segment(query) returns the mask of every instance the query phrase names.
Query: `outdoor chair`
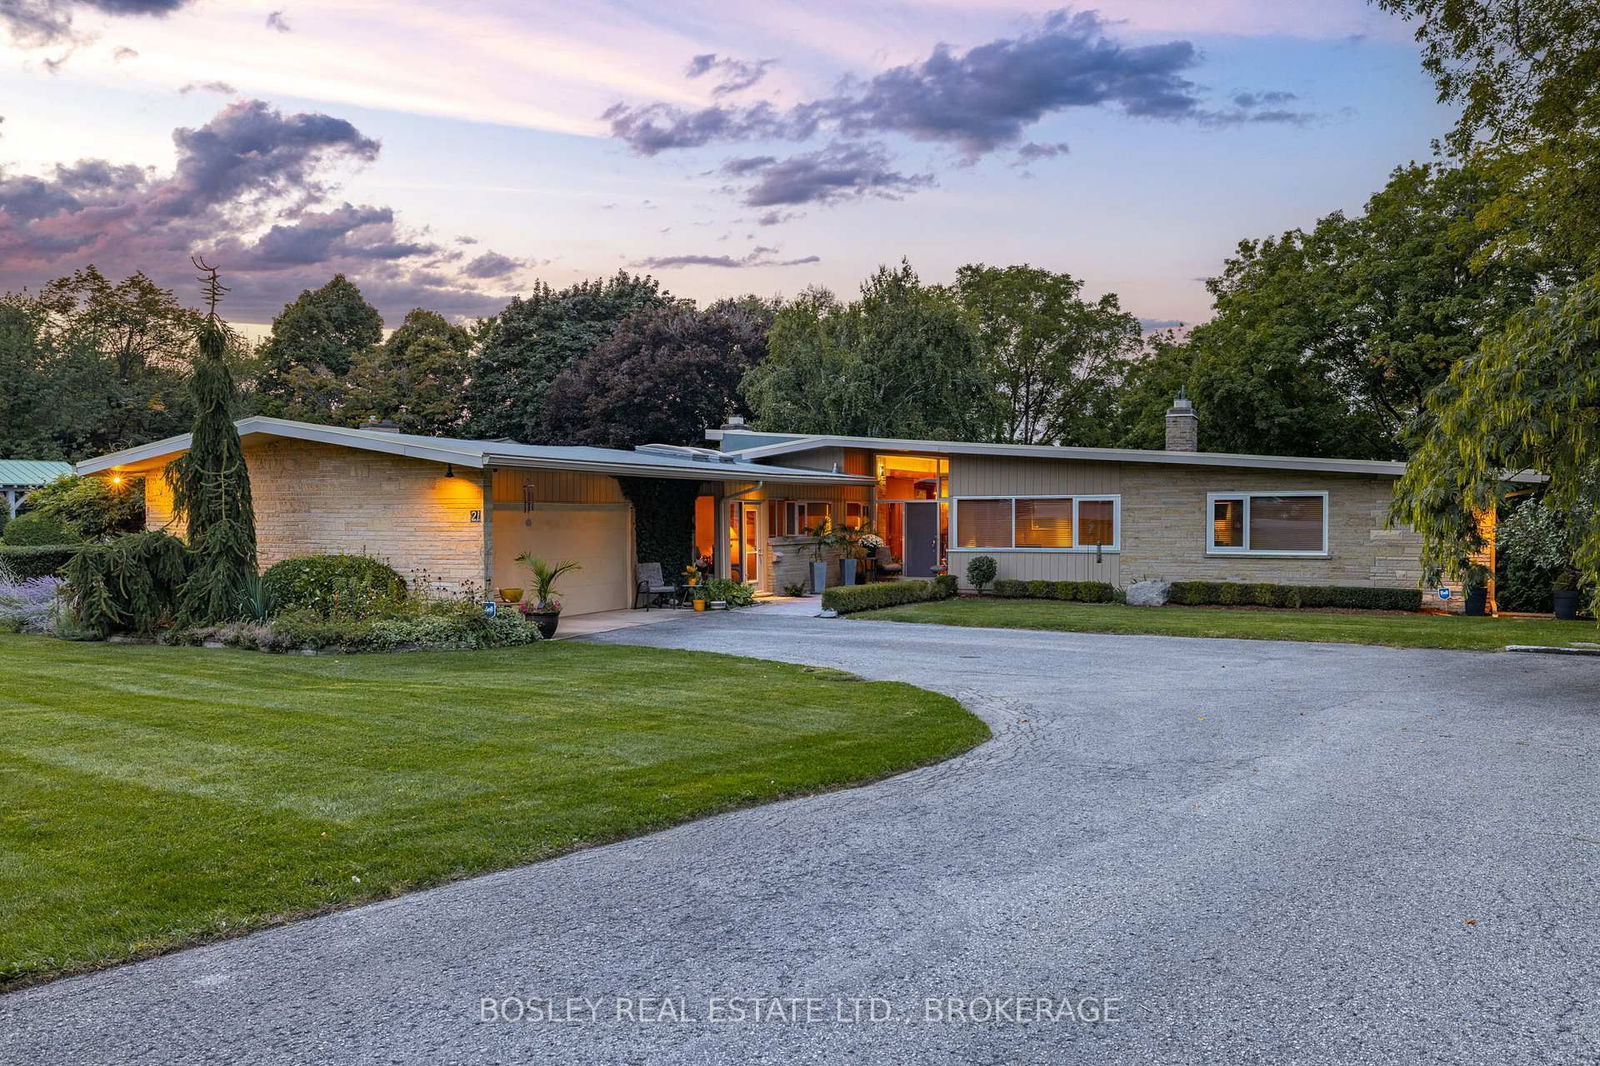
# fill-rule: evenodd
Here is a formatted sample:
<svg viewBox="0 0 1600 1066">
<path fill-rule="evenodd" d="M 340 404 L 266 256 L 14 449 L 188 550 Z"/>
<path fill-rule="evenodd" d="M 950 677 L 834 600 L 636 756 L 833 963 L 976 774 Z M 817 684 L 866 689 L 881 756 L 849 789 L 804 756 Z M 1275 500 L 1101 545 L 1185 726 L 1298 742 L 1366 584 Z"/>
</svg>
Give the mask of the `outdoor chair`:
<svg viewBox="0 0 1600 1066">
<path fill-rule="evenodd" d="M 633 608 L 638 609 L 641 599 L 646 610 L 657 604 L 672 604 L 678 592 L 678 587 L 665 583 L 661 563 L 641 563 L 636 565 L 636 590 Z"/>
<path fill-rule="evenodd" d="M 903 563 L 894 558 L 888 547 L 884 545 L 875 554 L 874 576 L 886 580 L 895 580 L 903 573 Z"/>
</svg>

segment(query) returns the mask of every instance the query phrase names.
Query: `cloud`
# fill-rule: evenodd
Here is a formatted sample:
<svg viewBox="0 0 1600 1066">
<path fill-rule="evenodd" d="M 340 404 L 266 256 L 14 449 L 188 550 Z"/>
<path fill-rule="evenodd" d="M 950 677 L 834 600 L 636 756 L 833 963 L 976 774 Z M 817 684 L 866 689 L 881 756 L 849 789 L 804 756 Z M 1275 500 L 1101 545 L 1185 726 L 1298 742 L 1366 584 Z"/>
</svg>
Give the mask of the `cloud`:
<svg viewBox="0 0 1600 1066">
<path fill-rule="evenodd" d="M 233 85 L 225 81 L 215 80 L 191 82 L 185 84 L 177 90 L 180 94 L 187 95 L 194 92 L 211 92 L 226 95 L 234 95 L 238 92 Z"/>
<path fill-rule="evenodd" d="M 138 51 L 130 47 L 124 46 L 118 46 L 113 50 L 112 54 L 114 61 L 122 61 L 137 58 L 139 55 Z"/>
<path fill-rule="evenodd" d="M 497 278 L 512 272 L 522 265 L 519 261 L 492 251 L 487 251 L 473 259 L 463 268 L 463 273 L 468 277 L 480 279 Z"/>
<path fill-rule="evenodd" d="M 756 175 L 756 180 L 744 192 L 743 203 L 754 208 L 804 204 L 826 204 L 869 196 L 894 199 L 907 193 L 933 184 L 932 174 L 908 175 L 892 168 L 888 155 L 881 145 L 835 143 L 816 151 L 795 155 L 783 160 L 771 160 L 752 165 L 751 160 L 732 160 L 729 165 L 735 168 L 725 171 L 734 176 Z"/>
<path fill-rule="evenodd" d="M 1068 143 L 1060 142 L 1049 144 L 1041 144 L 1033 142 L 1027 142 L 1017 148 L 1015 165 L 1020 165 L 1045 159 L 1053 158 L 1068 153 L 1070 149 Z"/>
<path fill-rule="evenodd" d="M 73 29 L 74 15 L 83 10 L 111 16 L 144 16 L 163 17 L 189 4 L 193 0 L 0 0 L 0 21 L 7 29 L 14 44 L 25 47 L 36 47 L 80 39 Z"/>
<path fill-rule="evenodd" d="M 1298 99 L 1297 95 L 1291 92 L 1281 91 L 1261 91 L 1259 92 L 1242 92 L 1233 96 L 1233 102 L 1238 108 L 1247 109 L 1267 105 L 1280 105 L 1292 102 Z"/>
<path fill-rule="evenodd" d="M 485 314 L 503 304 L 505 297 L 480 290 L 483 267 L 442 274 L 457 254 L 403 228 L 390 207 L 331 200 L 330 169 L 375 160 L 380 145 L 344 120 L 317 113 L 284 114 L 259 100 L 241 100 L 228 105 L 202 126 L 174 130 L 177 159 L 169 173 L 95 158 L 59 165 L 40 175 L 14 174 L 0 168 L 0 289 L 34 285 L 92 262 L 111 275 L 143 270 L 160 282 L 186 291 L 192 283 L 188 257 L 199 252 L 221 267 L 232 290 L 226 310 L 240 321 L 265 322 L 302 289 L 319 286 L 338 271 L 353 277 L 379 309 L 394 317 L 418 305 L 457 315 Z"/>
<path fill-rule="evenodd" d="M 813 255 L 789 259 L 778 259 L 779 249 L 767 246 L 757 246 L 744 256 L 736 257 L 727 255 L 691 254 L 646 258 L 633 263 L 636 268 L 657 270 L 701 266 L 731 269 L 771 266 L 794 266 L 821 262 L 820 256 Z"/>
<path fill-rule="evenodd" d="M 284 11 L 280 10 L 274 10 L 269 13 L 265 20 L 266 27 L 281 33 L 291 33 L 291 27 Z"/>
<path fill-rule="evenodd" d="M 686 77 L 696 79 L 714 71 L 720 73 L 720 79 L 712 91 L 714 96 L 722 96 L 750 88 L 764 77 L 768 68 L 775 63 L 775 59 L 762 59 L 750 61 L 740 60 L 730 57 L 719 57 L 715 52 L 693 56 L 686 72 Z"/>
<path fill-rule="evenodd" d="M 719 104 L 694 110 L 660 102 L 633 107 L 618 103 L 603 113 L 614 135 L 640 154 L 651 155 L 670 149 L 752 139 L 806 139 L 823 126 L 849 136 L 903 135 L 912 139 L 949 144 L 971 159 L 1022 140 L 1023 129 L 1050 114 L 1072 108 L 1114 107 L 1131 116 L 1173 120 L 1201 117 L 1204 108 L 1197 88 L 1183 73 L 1198 63 L 1198 52 L 1188 40 L 1129 47 L 1107 35 L 1107 24 L 1092 12 L 1057 12 L 1046 17 L 1036 31 L 979 45 L 962 52 L 942 43 L 922 62 L 893 67 L 869 79 L 845 82 L 834 95 L 800 103 L 782 111 L 767 100 L 736 108 Z M 696 57 L 690 71 L 719 62 L 713 54 Z"/>
</svg>

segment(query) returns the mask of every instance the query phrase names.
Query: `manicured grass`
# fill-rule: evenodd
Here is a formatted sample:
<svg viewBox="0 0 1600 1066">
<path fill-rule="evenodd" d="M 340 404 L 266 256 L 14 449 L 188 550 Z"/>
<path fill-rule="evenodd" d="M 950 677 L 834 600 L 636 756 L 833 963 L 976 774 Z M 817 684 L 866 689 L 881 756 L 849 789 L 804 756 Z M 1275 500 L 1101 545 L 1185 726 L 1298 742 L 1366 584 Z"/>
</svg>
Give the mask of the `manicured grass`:
<svg viewBox="0 0 1600 1066">
<path fill-rule="evenodd" d="M 712 654 L 560 643 L 490 652 L 311 657 L 144 646 L 66 643 L 39 637 L 0 637 L 0 987 L 121 961 L 325 910 L 530 861 L 776 797 L 859 783 L 951 756 L 985 739 L 988 729 L 953 700 L 905 684 L 861 682 L 842 673 Z"/>
<path fill-rule="evenodd" d="M 1409 647 L 1501 651 L 1509 643 L 1566 646 L 1574 641 L 1600 642 L 1600 629 L 1592 622 L 1561 622 L 1545 619 L 1469 618 L 1455 616 L 1187 607 L 1136 608 L 1113 604 L 1085 604 L 1045 601 L 960 599 L 895 607 L 849 616 L 858 619 L 1077 632 L 1353 643 Z"/>
</svg>

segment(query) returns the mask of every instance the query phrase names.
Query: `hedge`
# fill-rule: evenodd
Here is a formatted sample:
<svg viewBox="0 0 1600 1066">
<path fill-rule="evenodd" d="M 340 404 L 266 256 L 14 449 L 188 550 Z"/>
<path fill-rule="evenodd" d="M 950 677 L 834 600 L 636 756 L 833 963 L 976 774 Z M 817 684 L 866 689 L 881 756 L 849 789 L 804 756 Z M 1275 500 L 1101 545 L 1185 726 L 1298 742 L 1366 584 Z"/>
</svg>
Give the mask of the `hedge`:
<svg viewBox="0 0 1600 1066">
<path fill-rule="evenodd" d="M 841 615 L 892 606 L 948 598 L 951 582 L 935 581 L 905 580 L 875 583 L 864 585 L 831 587 L 824 590 L 822 598 L 823 609 L 832 609 Z"/>
<path fill-rule="evenodd" d="M 1112 602 L 1115 598 L 1116 589 L 1110 583 L 1091 581 L 1063 581 L 999 579 L 993 583 L 994 596 L 1005 598 L 1049 599 L 1066 601 L 1100 603 Z"/>
<path fill-rule="evenodd" d="M 380 560 L 362 555 L 328 554 L 289 558 L 268 568 L 261 576 L 262 596 L 275 612 L 307 608 L 328 619 L 361 618 L 405 598 L 406 586 L 402 576 Z"/>
<path fill-rule="evenodd" d="M 1422 605 L 1422 593 L 1419 589 L 1330 586 L 1305 586 L 1256 583 L 1200 581 L 1172 582 L 1167 602 L 1178 605 L 1237 606 L 1260 606 L 1282 608 L 1336 608 L 1419 612 Z"/>
<path fill-rule="evenodd" d="M 83 546 L 78 544 L 26 546 L 0 545 L 0 564 L 13 572 L 21 579 L 56 576 L 59 572 Z"/>
</svg>

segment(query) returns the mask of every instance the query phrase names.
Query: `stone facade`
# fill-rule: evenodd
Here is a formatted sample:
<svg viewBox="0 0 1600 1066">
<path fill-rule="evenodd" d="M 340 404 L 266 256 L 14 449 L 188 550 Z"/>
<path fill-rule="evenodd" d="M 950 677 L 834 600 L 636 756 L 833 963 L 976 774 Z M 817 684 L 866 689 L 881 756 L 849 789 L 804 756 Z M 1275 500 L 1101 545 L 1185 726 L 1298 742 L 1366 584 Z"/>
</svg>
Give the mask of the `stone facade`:
<svg viewBox="0 0 1600 1066">
<path fill-rule="evenodd" d="M 469 585 L 482 588 L 484 567 L 483 489 L 478 471 L 464 469 L 444 478 L 445 466 L 430 461 L 303 441 L 276 439 L 245 447 L 257 522 L 258 559 L 262 568 L 294 556 L 328 553 L 368 554 L 382 559 L 410 580 L 425 574 L 434 586 L 453 592 Z M 170 516 L 170 495 L 157 475 L 146 478 L 147 527 L 162 528 Z"/>
</svg>

